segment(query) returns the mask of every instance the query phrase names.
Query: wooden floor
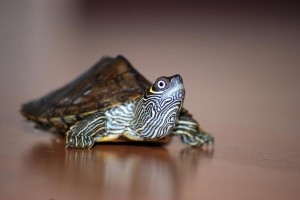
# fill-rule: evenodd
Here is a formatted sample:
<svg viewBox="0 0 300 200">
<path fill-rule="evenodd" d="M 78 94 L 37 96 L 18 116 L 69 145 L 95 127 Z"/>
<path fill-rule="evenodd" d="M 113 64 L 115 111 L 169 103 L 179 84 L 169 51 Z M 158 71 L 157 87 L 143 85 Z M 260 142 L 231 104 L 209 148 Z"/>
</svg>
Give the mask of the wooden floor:
<svg viewBox="0 0 300 200">
<path fill-rule="evenodd" d="M 300 91 L 300 65 L 299 14 L 282 6 L 269 10 L 258 7 L 249 8 L 239 7 L 237 11 L 221 7 L 207 9 L 200 6 L 175 5 L 170 8 L 167 3 L 161 7 L 151 6 L 124 7 L 108 5 L 103 6 L 80 3 L 74 4 L 62 1 L 23 1 L 18 4 L 8 0 L 0 6 L 1 19 L 0 92 L 0 199 L 45 199 L 49 200 L 70 199 L 162 199 L 166 200 L 227 199 L 273 199 L 300 199 Z M 25 121 L 19 112 L 21 104 L 41 96 L 73 79 L 94 63 L 103 55 L 116 55 L 120 53 L 128 58 L 136 68 L 150 80 L 154 81 L 158 76 L 178 74 L 182 75 L 187 93 L 184 106 L 195 116 L 203 128 L 215 136 L 216 146 L 202 149 L 190 148 L 183 145 L 178 138 L 173 138 L 170 144 L 164 146 L 128 144 L 100 144 L 89 150 L 65 149 L 65 139 L 58 135 L 38 130 Z"/>
</svg>

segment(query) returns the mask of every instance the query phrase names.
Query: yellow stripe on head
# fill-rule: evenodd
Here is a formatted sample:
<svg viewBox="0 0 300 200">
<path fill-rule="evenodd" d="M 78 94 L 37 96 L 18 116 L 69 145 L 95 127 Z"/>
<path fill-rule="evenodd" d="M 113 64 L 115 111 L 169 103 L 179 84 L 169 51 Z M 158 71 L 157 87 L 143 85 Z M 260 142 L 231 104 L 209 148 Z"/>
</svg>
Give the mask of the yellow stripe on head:
<svg viewBox="0 0 300 200">
<path fill-rule="evenodd" d="M 157 92 L 152 89 L 152 85 L 149 90 L 150 93 L 157 94 L 162 94 L 164 92 L 162 91 Z"/>
</svg>

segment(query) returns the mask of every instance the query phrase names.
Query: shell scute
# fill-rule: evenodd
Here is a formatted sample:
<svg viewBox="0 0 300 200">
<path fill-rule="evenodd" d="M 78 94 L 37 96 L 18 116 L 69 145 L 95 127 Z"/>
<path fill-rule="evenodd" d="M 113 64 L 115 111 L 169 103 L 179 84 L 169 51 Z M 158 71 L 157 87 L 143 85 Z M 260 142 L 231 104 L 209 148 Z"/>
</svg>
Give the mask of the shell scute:
<svg viewBox="0 0 300 200">
<path fill-rule="evenodd" d="M 82 118 L 98 110 L 103 109 L 134 100 L 140 96 L 152 84 L 147 80 L 123 57 L 119 56 L 115 58 L 105 57 L 84 73 L 73 81 L 41 98 L 30 102 L 23 105 L 21 111 L 23 115 L 27 118 L 43 125 L 51 125 L 60 130 L 65 128 L 65 124 L 74 123 L 74 119 Z"/>
</svg>

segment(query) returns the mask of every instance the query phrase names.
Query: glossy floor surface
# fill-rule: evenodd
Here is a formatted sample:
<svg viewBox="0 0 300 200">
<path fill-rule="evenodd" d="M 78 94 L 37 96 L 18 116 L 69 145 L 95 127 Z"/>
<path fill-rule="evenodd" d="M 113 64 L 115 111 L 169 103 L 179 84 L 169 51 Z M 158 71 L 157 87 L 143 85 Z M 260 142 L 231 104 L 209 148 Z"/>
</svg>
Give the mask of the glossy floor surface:
<svg viewBox="0 0 300 200">
<path fill-rule="evenodd" d="M 157 4 L 135 5 L 120 4 L 110 5 L 80 1 L 74 4 L 67 1 L 1 1 L 0 36 L 1 45 L 0 88 L 0 199 L 170 199 L 174 200 L 189 199 L 300 199 L 300 169 L 300 57 L 300 29 L 299 16 L 292 6 L 262 7 L 240 7 L 190 4 Z M 41 96 L 73 79 L 93 64 L 103 55 L 115 55 L 122 54 L 129 59 L 136 68 L 151 81 L 162 75 L 182 74 L 187 93 L 184 106 L 191 112 L 205 130 L 214 134 L 216 141 L 214 149 L 194 149 L 185 147 L 178 138 L 173 138 L 170 144 L 164 146 L 127 144 L 107 144 L 97 145 L 89 150 L 65 150 L 65 139 L 54 134 L 35 129 L 18 113 L 22 103 Z"/>
</svg>

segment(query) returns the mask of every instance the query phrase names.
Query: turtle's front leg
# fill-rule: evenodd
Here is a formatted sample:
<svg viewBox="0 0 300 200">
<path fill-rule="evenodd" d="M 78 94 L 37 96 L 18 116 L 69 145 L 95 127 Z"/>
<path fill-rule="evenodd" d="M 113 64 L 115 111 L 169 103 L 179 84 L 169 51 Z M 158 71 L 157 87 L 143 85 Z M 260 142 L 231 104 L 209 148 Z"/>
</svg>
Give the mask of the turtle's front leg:
<svg viewBox="0 0 300 200">
<path fill-rule="evenodd" d="M 70 129 L 66 134 L 66 148 L 70 147 L 75 148 L 90 148 L 94 145 L 96 138 L 102 135 L 106 132 L 106 128 L 105 124 L 106 120 L 106 117 L 103 112 L 96 112 L 96 113 L 86 118 L 81 121 L 79 121 L 70 127 Z"/>
<path fill-rule="evenodd" d="M 207 133 L 200 128 L 199 125 L 186 110 L 183 110 L 180 114 L 179 119 L 175 128 L 174 129 L 173 133 L 181 138 L 182 142 L 191 146 L 198 146 L 200 147 L 205 144 L 213 143 L 214 139 L 212 135 L 208 133 Z"/>
</svg>

